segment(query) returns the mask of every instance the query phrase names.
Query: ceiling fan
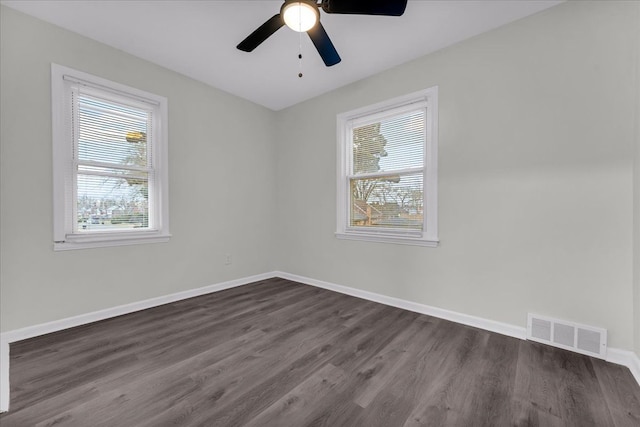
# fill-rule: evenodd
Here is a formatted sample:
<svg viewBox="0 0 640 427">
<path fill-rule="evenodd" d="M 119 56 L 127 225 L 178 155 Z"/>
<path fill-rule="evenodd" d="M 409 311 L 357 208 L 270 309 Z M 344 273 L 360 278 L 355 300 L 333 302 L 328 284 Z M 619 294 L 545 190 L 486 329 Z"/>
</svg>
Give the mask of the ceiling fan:
<svg viewBox="0 0 640 427">
<path fill-rule="evenodd" d="M 285 0 L 278 13 L 264 23 L 237 45 L 238 49 L 247 52 L 252 51 L 285 24 L 292 29 L 299 32 L 306 32 L 321 56 L 326 66 L 331 66 L 339 63 L 341 59 L 323 26 L 320 22 L 320 6 L 325 13 L 396 16 L 401 16 L 405 11 L 407 0 L 322 0 L 318 3 L 314 0 Z"/>
</svg>

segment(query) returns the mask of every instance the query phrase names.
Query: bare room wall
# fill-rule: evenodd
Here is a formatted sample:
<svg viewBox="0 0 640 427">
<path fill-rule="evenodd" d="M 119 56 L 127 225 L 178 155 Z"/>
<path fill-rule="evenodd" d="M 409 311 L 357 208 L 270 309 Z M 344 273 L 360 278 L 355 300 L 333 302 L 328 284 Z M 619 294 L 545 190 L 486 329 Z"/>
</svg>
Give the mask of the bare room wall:
<svg viewBox="0 0 640 427">
<path fill-rule="evenodd" d="M 634 289 L 635 293 L 634 304 L 634 308 L 635 320 L 634 324 L 635 336 L 635 350 L 636 354 L 640 359 L 640 25 L 637 25 L 636 32 L 636 38 L 635 89 L 636 98 L 635 111 L 635 152 L 634 175 L 634 212 L 633 216 L 634 226 Z M 637 7 L 637 22 L 640 22 L 640 7 Z"/>
<path fill-rule="evenodd" d="M 1 331 L 7 331 L 270 271 L 275 189 L 274 112 L 107 46 L 1 6 L 0 44 L 1 138 L 0 261 Z M 171 241 L 167 243 L 60 252 L 52 251 L 52 167 L 50 66 L 53 62 L 167 97 L 169 102 L 169 186 Z M 232 265 L 224 265 L 225 254 L 232 255 Z"/>
<path fill-rule="evenodd" d="M 524 327 L 528 311 L 609 329 L 609 346 L 634 349 L 632 255 L 634 109 L 636 81 L 634 77 L 638 2 L 568 2 L 282 111 L 278 131 L 278 270 Z M 440 248 L 428 248 L 335 239 L 336 173 L 336 114 L 429 87 L 439 85 L 439 194 Z"/>
<path fill-rule="evenodd" d="M 640 225 L 633 226 L 640 216 L 640 156 L 634 156 L 634 145 L 640 145 L 637 72 L 640 4 L 633 2 L 569 2 L 277 113 L 96 42 L 1 6 L 0 11 L 0 124 L 0 328 L 2 332 L 229 280 L 279 270 L 524 327 L 528 311 L 608 328 L 610 346 L 640 352 L 640 313 L 640 253 Z M 164 96 L 169 98 L 170 212 L 172 238 L 169 243 L 63 252 L 52 251 L 50 68 L 51 61 Z M 425 88 L 439 85 L 440 107 L 440 248 L 428 248 L 339 240 L 335 239 L 336 114 Z M 233 264 L 224 266 L 224 255 L 232 254 Z"/>
</svg>

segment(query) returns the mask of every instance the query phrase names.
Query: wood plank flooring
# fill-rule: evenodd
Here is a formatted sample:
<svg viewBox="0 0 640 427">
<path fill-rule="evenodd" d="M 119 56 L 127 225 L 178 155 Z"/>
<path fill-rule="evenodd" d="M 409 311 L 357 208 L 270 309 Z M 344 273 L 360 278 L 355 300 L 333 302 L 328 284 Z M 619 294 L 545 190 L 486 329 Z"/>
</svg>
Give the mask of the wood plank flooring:
<svg viewBox="0 0 640 427">
<path fill-rule="evenodd" d="M 640 426 L 640 388 L 627 368 L 547 346 L 508 337 L 281 279 L 267 280 L 11 344 L 11 393 L 10 412 L 0 415 L 0 426 L 150 426 L 350 426 L 383 427 L 406 426 L 598 426 Z"/>
</svg>

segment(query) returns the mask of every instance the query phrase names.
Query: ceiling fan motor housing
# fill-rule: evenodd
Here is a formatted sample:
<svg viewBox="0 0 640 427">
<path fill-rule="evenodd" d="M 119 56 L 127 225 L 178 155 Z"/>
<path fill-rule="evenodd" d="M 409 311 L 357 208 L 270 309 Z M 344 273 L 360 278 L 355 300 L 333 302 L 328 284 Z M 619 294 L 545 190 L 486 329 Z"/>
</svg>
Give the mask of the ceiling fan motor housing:
<svg viewBox="0 0 640 427">
<path fill-rule="evenodd" d="M 316 26 L 320 19 L 320 15 L 318 7 L 314 0 L 285 0 L 280 10 L 280 14 L 287 26 L 295 31 L 304 32 Z M 310 16 L 309 13 L 314 14 Z M 313 15 L 316 17 L 313 19 Z"/>
<path fill-rule="evenodd" d="M 318 4 L 313 0 L 285 0 L 281 8 L 280 12 L 283 13 L 285 9 L 289 6 L 293 4 L 299 3 L 303 3 L 313 7 L 315 9 L 319 16 L 318 8 Z"/>
</svg>

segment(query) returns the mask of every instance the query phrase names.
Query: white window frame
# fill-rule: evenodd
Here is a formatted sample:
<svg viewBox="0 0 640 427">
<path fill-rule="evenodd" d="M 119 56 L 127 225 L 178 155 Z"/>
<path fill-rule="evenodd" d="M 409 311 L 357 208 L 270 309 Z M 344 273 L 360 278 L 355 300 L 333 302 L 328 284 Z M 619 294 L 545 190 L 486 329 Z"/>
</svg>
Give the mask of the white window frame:
<svg viewBox="0 0 640 427">
<path fill-rule="evenodd" d="M 171 236 L 169 232 L 168 179 L 168 102 L 166 98 L 83 72 L 51 63 L 52 107 L 53 168 L 53 232 L 54 250 L 68 250 L 150 243 L 167 242 Z M 121 98 L 126 98 L 136 103 L 142 103 L 153 108 L 153 175 L 148 178 L 153 184 L 149 189 L 151 195 L 149 208 L 150 216 L 150 229 L 140 230 L 127 230 L 73 233 L 73 220 L 76 214 L 75 180 L 73 150 L 73 131 L 70 126 L 72 110 L 71 92 L 74 86 L 82 86 Z"/>
<path fill-rule="evenodd" d="M 438 86 L 430 88 L 337 115 L 337 172 L 337 230 L 335 234 L 337 238 L 344 239 L 434 247 L 438 246 L 437 192 L 438 188 L 437 156 L 438 150 Z M 350 200 L 350 189 L 349 180 L 351 176 L 352 140 L 352 128 L 377 121 L 386 116 L 400 112 L 414 110 L 424 107 L 426 120 L 425 156 L 423 168 L 424 213 L 422 230 L 410 230 L 351 226 L 349 222 Z"/>
</svg>

